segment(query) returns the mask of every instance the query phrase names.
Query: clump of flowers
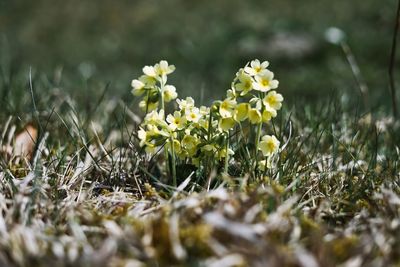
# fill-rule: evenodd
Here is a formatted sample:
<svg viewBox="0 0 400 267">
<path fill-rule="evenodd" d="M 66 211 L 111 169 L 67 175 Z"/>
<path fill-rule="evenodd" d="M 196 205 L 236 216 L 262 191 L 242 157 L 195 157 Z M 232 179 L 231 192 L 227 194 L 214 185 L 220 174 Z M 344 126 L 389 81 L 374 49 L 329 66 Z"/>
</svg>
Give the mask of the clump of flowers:
<svg viewBox="0 0 400 267">
<path fill-rule="evenodd" d="M 193 98 L 176 99 L 178 95 L 174 86 L 167 84 L 167 78 L 175 69 L 174 65 L 169 65 L 167 61 L 161 61 L 153 66 L 145 66 L 141 77 L 132 81 L 133 94 L 143 98 L 139 105 L 147 113 L 138 131 L 140 146 L 145 148 L 146 153 L 154 154 L 163 146 L 166 159 L 170 162 L 172 178 L 174 187 L 176 184 L 176 167 L 178 163 L 189 163 L 203 169 L 206 173 L 213 167 L 223 166 L 223 172 L 227 175 L 229 164 L 235 161 L 235 149 L 240 144 L 232 144 L 233 134 L 239 134 L 240 138 L 235 138 L 236 142 L 245 146 L 246 156 L 255 175 L 260 172 L 272 167 L 271 160 L 279 150 L 280 142 L 274 135 L 262 135 L 263 125 L 267 124 L 277 115 L 277 111 L 282 107 L 283 96 L 275 91 L 280 83 L 274 78 L 274 73 L 268 69 L 269 64 L 267 61 L 261 62 L 257 59 L 250 62 L 243 68 L 238 71 L 226 95 L 226 99 L 216 101 L 209 107 L 202 106 L 197 107 Z M 178 108 L 167 114 L 165 104 L 175 99 Z M 255 145 L 250 147 L 250 143 Z"/>
</svg>

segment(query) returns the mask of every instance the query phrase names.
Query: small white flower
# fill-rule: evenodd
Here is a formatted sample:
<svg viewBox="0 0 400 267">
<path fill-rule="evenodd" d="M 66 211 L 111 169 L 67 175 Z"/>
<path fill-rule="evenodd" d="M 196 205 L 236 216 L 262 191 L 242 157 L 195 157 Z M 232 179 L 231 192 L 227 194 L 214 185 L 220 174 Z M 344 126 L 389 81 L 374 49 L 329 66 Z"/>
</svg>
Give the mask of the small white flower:
<svg viewBox="0 0 400 267">
<path fill-rule="evenodd" d="M 185 116 L 187 121 L 193 122 L 195 123 L 199 122 L 200 119 L 202 115 L 201 116 L 200 111 L 197 107 L 193 107 L 189 109 L 186 109 Z"/>
<path fill-rule="evenodd" d="M 151 77 L 155 78 L 157 75 L 154 67 L 152 66 L 146 66 L 144 67 L 143 68 L 143 73 L 148 76 Z"/>
<path fill-rule="evenodd" d="M 272 119 L 272 118 L 277 116 L 277 110 L 268 105 L 265 105 L 264 110 L 262 114 L 262 120 L 265 124 L 266 123 Z"/>
<path fill-rule="evenodd" d="M 175 66 L 173 65 L 168 65 L 168 62 L 164 60 L 161 60 L 159 63 L 154 66 L 155 73 L 160 76 L 164 76 L 170 74 L 175 71 Z"/>
<path fill-rule="evenodd" d="M 280 109 L 282 105 L 283 97 L 282 95 L 275 92 L 276 91 L 271 91 L 264 97 L 263 102 L 265 106 L 269 106 L 276 110 L 278 110 Z"/>
<path fill-rule="evenodd" d="M 261 62 L 257 59 L 254 60 L 250 62 L 250 66 L 251 67 L 247 66 L 244 68 L 245 72 L 253 76 L 257 75 L 264 71 L 269 66 L 269 62 L 267 61 L 265 61 L 261 63 L 259 63 Z"/>
<path fill-rule="evenodd" d="M 154 110 L 147 114 L 144 119 L 144 122 L 149 125 L 153 124 L 154 125 L 160 125 L 164 126 L 166 124 L 164 120 L 164 110 L 161 109 L 158 113 L 157 110 Z"/>
<path fill-rule="evenodd" d="M 253 82 L 253 87 L 254 89 L 262 92 L 266 92 L 272 89 L 276 89 L 278 87 L 279 83 L 278 81 L 274 79 L 274 73 L 268 70 L 266 70 L 262 72 L 261 71 L 260 75 L 256 75 L 255 78 L 255 82 Z"/>
<path fill-rule="evenodd" d="M 258 149 L 261 150 L 262 154 L 265 156 L 270 156 L 278 151 L 280 143 L 276 137 L 272 135 L 266 135 L 264 136 L 263 136 L 260 143 L 259 144 Z"/>
<path fill-rule="evenodd" d="M 168 115 L 166 120 L 169 123 L 168 128 L 173 131 L 177 129 L 179 130 L 183 129 L 184 126 L 186 122 L 186 118 L 181 116 L 181 114 L 179 111 L 175 111 L 173 115 L 171 114 Z"/>
<path fill-rule="evenodd" d="M 186 109 L 190 109 L 190 108 L 194 107 L 195 102 L 194 101 L 192 97 L 187 97 L 185 100 L 181 99 L 177 99 L 176 101 L 180 109 L 181 110 L 185 111 Z"/>
<path fill-rule="evenodd" d="M 247 93 L 253 89 L 253 80 L 251 76 L 243 72 L 238 75 L 239 84 L 238 82 L 235 86 L 235 88 L 237 91 L 241 91 L 241 94 L 242 96 L 247 94 Z"/>
<path fill-rule="evenodd" d="M 164 88 L 163 95 L 164 93 L 164 98 L 165 102 L 169 102 L 176 98 L 178 94 L 177 94 L 175 86 L 171 85 L 166 85 Z"/>
<path fill-rule="evenodd" d="M 137 79 L 133 79 L 135 80 L 132 80 L 131 85 L 133 89 L 132 92 L 134 95 L 139 96 L 143 94 L 144 92 L 145 83 L 144 83 L 141 81 Z"/>
<path fill-rule="evenodd" d="M 147 139 L 147 132 L 142 128 L 140 128 L 138 132 L 138 137 L 140 141 L 140 145 L 142 148 L 145 144 Z"/>
<path fill-rule="evenodd" d="M 235 112 L 236 102 L 237 104 L 236 100 L 228 98 L 227 98 L 220 104 L 219 111 L 220 115 L 224 118 L 233 117 Z"/>
</svg>

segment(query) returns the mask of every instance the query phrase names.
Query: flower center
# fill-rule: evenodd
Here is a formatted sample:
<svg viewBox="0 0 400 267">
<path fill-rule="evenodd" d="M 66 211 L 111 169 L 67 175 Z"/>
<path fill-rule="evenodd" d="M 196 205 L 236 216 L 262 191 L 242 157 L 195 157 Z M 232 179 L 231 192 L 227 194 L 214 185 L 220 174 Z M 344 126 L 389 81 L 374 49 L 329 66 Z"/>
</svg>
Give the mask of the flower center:
<svg viewBox="0 0 400 267">
<path fill-rule="evenodd" d="M 262 85 L 264 86 L 268 86 L 269 84 L 269 80 L 264 79 L 263 81 L 262 79 Z"/>
</svg>

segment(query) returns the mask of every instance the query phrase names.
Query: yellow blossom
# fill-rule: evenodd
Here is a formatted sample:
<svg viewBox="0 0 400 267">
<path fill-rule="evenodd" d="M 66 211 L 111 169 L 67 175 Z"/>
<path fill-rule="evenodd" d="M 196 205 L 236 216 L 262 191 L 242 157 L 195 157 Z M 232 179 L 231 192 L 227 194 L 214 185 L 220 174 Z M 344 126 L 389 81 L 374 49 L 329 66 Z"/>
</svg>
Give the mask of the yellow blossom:
<svg viewBox="0 0 400 267">
<path fill-rule="evenodd" d="M 156 152 L 156 148 L 157 148 L 155 144 L 151 143 L 146 143 L 145 150 L 147 154 L 151 154 L 150 155 L 155 153 Z"/>
<path fill-rule="evenodd" d="M 133 79 L 135 80 L 132 80 L 131 85 L 133 89 L 132 92 L 134 95 L 138 96 L 142 95 L 145 91 L 145 83 L 137 79 Z"/>
<path fill-rule="evenodd" d="M 181 117 L 181 112 L 177 111 L 175 111 L 173 115 L 171 114 L 168 115 L 166 119 L 167 122 L 169 123 L 168 128 L 173 131 L 177 129 L 180 130 L 184 128 L 186 122 L 186 118 L 182 116 Z"/>
<path fill-rule="evenodd" d="M 253 76 L 257 75 L 264 71 L 269 66 L 269 62 L 267 61 L 262 62 L 262 63 L 257 59 L 254 60 L 250 62 L 250 66 L 247 66 L 244 68 L 245 72 Z"/>
<path fill-rule="evenodd" d="M 217 152 L 218 150 L 215 144 L 213 143 L 205 145 L 200 149 L 204 152 L 208 154 L 212 154 Z"/>
<path fill-rule="evenodd" d="M 166 85 L 164 88 L 163 95 L 164 93 L 164 100 L 165 102 L 169 102 L 177 97 L 176 89 L 175 86 L 171 85 Z"/>
<path fill-rule="evenodd" d="M 189 109 L 186 109 L 185 116 L 187 121 L 193 122 L 196 123 L 199 121 L 202 115 L 201 116 L 200 111 L 197 107 L 193 107 Z"/>
<path fill-rule="evenodd" d="M 220 105 L 219 110 L 220 115 L 224 118 L 233 117 L 236 105 L 236 100 L 230 98 L 226 98 Z"/>
<path fill-rule="evenodd" d="M 249 119 L 252 124 L 257 124 L 261 122 L 262 120 L 262 116 L 259 110 L 254 108 L 252 108 L 251 110 L 250 108 L 248 115 Z"/>
<path fill-rule="evenodd" d="M 160 136 L 169 137 L 169 133 L 163 130 L 160 130 L 156 125 L 150 124 L 148 125 L 147 126 L 147 130 L 146 134 L 148 138 L 153 137 L 158 137 Z"/>
<path fill-rule="evenodd" d="M 154 70 L 156 74 L 160 76 L 164 76 L 170 74 L 175 71 L 175 66 L 173 65 L 169 65 L 167 61 L 163 60 L 162 59 L 159 63 L 154 66 Z"/>
<path fill-rule="evenodd" d="M 180 109 L 181 110 L 186 111 L 184 110 L 189 109 L 193 107 L 194 107 L 194 101 L 192 97 L 188 97 L 184 100 L 185 99 L 177 99 L 176 101 Z"/>
<path fill-rule="evenodd" d="M 235 118 L 237 121 L 241 121 L 245 120 L 248 116 L 249 108 L 250 110 L 250 105 L 247 103 L 242 103 L 236 106 L 235 114 Z"/>
<path fill-rule="evenodd" d="M 144 111 L 148 110 L 146 111 L 150 112 L 156 110 L 158 107 L 158 102 L 149 102 L 145 100 L 143 100 L 139 102 L 139 108 L 143 110 Z"/>
<path fill-rule="evenodd" d="M 145 144 L 147 140 L 147 133 L 143 128 L 139 128 L 138 135 L 138 137 L 140 141 L 140 143 L 139 143 L 142 148 Z"/>
<path fill-rule="evenodd" d="M 197 136 L 189 135 L 185 135 L 181 143 L 185 150 L 189 155 L 189 156 L 193 156 L 196 152 L 197 150 L 197 146 L 199 142 Z"/>
<path fill-rule="evenodd" d="M 199 120 L 198 123 L 201 128 L 202 126 L 202 128 L 207 130 L 209 125 L 209 120 L 205 118 L 203 118 Z"/>
<path fill-rule="evenodd" d="M 271 120 L 271 118 L 276 117 L 277 113 L 277 111 L 273 108 L 268 105 L 265 105 L 264 110 L 262 114 L 262 121 L 265 123 Z"/>
<path fill-rule="evenodd" d="M 234 90 L 232 89 L 228 89 L 227 92 L 226 97 L 227 95 L 227 98 L 235 99 L 236 98 L 236 94 Z"/>
<path fill-rule="evenodd" d="M 144 66 L 142 70 L 144 74 L 150 77 L 155 78 L 157 75 L 154 67 L 152 66 Z"/>
<path fill-rule="evenodd" d="M 243 96 L 253 89 L 253 80 L 250 75 L 247 74 L 243 72 L 240 72 L 238 76 L 239 84 L 238 82 L 235 86 L 235 88 L 237 91 L 241 91 L 241 94 L 239 95 Z"/>
<path fill-rule="evenodd" d="M 200 114 L 203 116 L 205 116 L 209 114 L 210 112 L 210 108 L 205 106 L 201 106 L 199 110 L 200 110 Z"/>
<path fill-rule="evenodd" d="M 282 95 L 275 92 L 276 91 L 271 91 L 264 97 L 263 102 L 265 106 L 269 106 L 276 110 L 278 110 L 280 109 L 282 105 L 283 97 Z"/>
<path fill-rule="evenodd" d="M 232 118 L 221 118 L 219 122 L 219 128 L 223 131 L 228 131 L 234 127 L 235 125 L 235 120 Z"/>
<path fill-rule="evenodd" d="M 279 83 L 278 81 L 274 79 L 274 73 L 268 70 L 264 70 L 264 71 L 260 73 L 261 74 L 255 76 L 255 82 L 253 82 L 253 88 L 258 91 L 265 92 L 266 92 L 272 89 L 276 89 L 278 87 Z"/>
<path fill-rule="evenodd" d="M 150 87 L 150 88 L 155 86 L 156 82 L 156 81 L 155 77 L 153 77 L 143 74 L 145 75 L 143 75 L 139 77 L 139 81 L 140 81 L 145 84 L 145 87 Z"/>
<path fill-rule="evenodd" d="M 259 151 L 260 149 L 262 153 L 264 156 L 270 156 L 278 151 L 280 143 L 275 136 L 267 135 L 266 135 L 262 137 L 258 147 Z"/>
<path fill-rule="evenodd" d="M 164 117 L 164 110 L 161 109 L 158 113 L 156 110 L 154 110 L 147 114 L 144 120 L 145 123 L 148 124 L 155 124 L 153 125 L 165 124 Z"/>
</svg>

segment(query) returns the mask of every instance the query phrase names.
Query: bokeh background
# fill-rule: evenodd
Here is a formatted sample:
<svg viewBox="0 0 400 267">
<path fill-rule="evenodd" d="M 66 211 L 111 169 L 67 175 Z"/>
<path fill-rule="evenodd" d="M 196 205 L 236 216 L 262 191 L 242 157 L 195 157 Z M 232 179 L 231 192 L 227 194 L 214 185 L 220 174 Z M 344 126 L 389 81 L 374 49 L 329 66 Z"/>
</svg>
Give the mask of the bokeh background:
<svg viewBox="0 0 400 267">
<path fill-rule="evenodd" d="M 325 30 L 333 25 L 346 32 L 348 43 L 354 53 L 371 92 L 372 108 L 380 108 L 390 98 L 387 73 L 397 0 L 380 1 L 374 0 L 301 0 L 260 0 L 256 1 L 230 0 L 203 1 L 185 0 L 158 1 L 154 0 L 118 1 L 46 0 L 24 1 L 0 1 L 0 61 L 4 77 L 13 73 L 25 73 L 26 77 L 30 67 L 37 73 L 44 73 L 50 82 L 62 71 L 60 85 L 73 96 L 88 101 L 101 92 L 102 85 L 109 84 L 107 97 L 120 98 L 127 102 L 134 101 L 130 91 L 130 80 L 138 76 L 143 65 L 153 64 L 163 58 L 176 65 L 177 70 L 171 77 L 172 83 L 176 85 L 181 97 L 192 96 L 204 105 L 214 98 L 223 96 L 238 68 L 253 58 L 267 59 L 280 82 L 280 90 L 290 104 L 302 101 L 312 104 L 327 98 L 334 93 L 355 100 L 359 99 L 359 90 L 342 50 L 324 39 Z M 81 86 L 90 82 L 95 86 Z"/>
</svg>

